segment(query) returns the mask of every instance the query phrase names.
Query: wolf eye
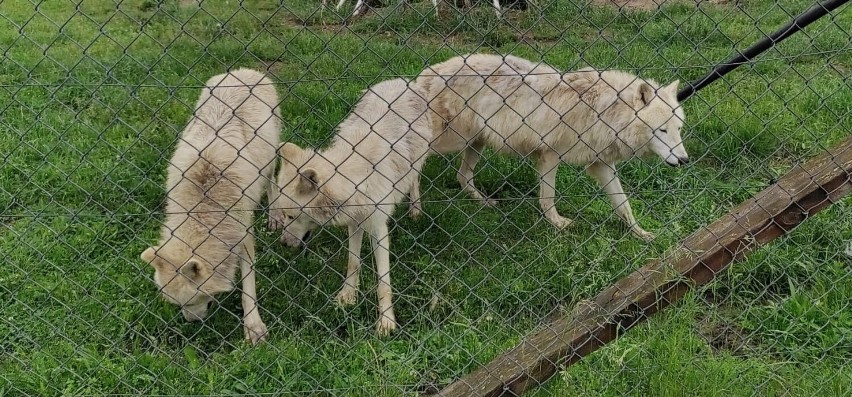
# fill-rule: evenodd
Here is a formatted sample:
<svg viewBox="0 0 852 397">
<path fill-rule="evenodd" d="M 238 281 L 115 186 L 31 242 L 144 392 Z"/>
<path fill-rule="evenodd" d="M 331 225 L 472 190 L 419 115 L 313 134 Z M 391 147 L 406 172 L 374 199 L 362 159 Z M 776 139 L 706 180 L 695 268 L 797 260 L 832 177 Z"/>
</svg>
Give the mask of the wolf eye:
<svg viewBox="0 0 852 397">
<path fill-rule="evenodd" d="M 663 128 L 660 128 L 659 131 L 663 133 L 667 133 L 667 129 Z"/>
</svg>

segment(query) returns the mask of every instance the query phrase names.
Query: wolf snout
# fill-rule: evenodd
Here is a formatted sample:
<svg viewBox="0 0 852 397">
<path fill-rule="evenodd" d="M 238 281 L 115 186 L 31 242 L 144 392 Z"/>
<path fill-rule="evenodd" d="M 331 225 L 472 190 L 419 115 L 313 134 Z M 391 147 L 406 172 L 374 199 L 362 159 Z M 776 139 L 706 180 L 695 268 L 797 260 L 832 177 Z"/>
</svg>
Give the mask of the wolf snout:
<svg viewBox="0 0 852 397">
<path fill-rule="evenodd" d="M 186 304 L 181 307 L 182 314 L 186 321 L 193 322 L 202 321 L 207 317 L 210 310 L 215 300 L 211 298 L 212 299 L 205 299 L 199 302 L 194 303 L 190 304 Z"/>
<path fill-rule="evenodd" d="M 202 321 L 205 319 L 207 312 L 211 306 L 212 302 L 211 302 L 204 306 L 204 310 L 201 311 L 197 310 L 191 310 L 185 309 L 181 311 L 186 321 L 191 322 L 197 322 Z"/>
<path fill-rule="evenodd" d="M 665 163 L 671 167 L 675 167 L 682 166 L 687 164 L 691 161 L 688 156 L 681 156 L 673 154 L 665 159 Z"/>
<path fill-rule="evenodd" d="M 283 234 L 280 239 L 281 243 L 289 247 L 297 247 L 301 244 L 301 240 L 300 240 L 294 236 L 287 234 Z"/>
<path fill-rule="evenodd" d="M 281 235 L 280 241 L 287 246 L 293 248 L 298 248 L 302 249 L 306 248 L 308 240 L 312 232 L 307 232 L 301 239 L 289 233 L 285 232 Z"/>
<path fill-rule="evenodd" d="M 186 321 L 191 322 L 198 322 L 203 320 L 204 319 L 194 314 L 188 313 L 184 313 L 184 317 Z"/>
</svg>

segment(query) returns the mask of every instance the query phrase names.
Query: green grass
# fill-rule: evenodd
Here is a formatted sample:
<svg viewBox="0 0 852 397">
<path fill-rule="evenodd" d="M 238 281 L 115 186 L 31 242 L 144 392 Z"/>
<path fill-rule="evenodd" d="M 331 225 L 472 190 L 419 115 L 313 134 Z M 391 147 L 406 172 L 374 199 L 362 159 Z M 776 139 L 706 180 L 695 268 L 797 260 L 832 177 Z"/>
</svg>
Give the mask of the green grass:
<svg viewBox="0 0 852 397">
<path fill-rule="evenodd" d="M 557 307 L 571 308 L 755 193 L 776 177 L 852 132 L 849 34 L 852 18 L 848 5 L 830 20 L 822 20 L 687 101 L 686 146 L 695 162 L 675 170 L 654 159 L 632 161 L 620 169 L 640 223 L 660 236 L 650 245 L 632 238 L 618 222 L 599 188 L 577 168 L 563 167 L 559 173 L 559 211 L 577 221 L 569 231 L 556 232 L 544 222 L 535 202 L 537 177 L 526 160 L 490 155 L 479 166 L 477 184 L 503 201 L 497 209 L 485 209 L 462 198 L 454 178 L 455 156 L 428 160 L 423 179 L 426 218 L 412 221 L 399 212 L 392 225 L 393 280 L 400 331 L 385 340 L 374 337 L 375 299 L 371 256 L 358 306 L 344 312 L 331 304 L 345 270 L 345 230 L 326 229 L 301 254 L 285 249 L 259 225 L 260 305 L 271 332 L 268 343 L 253 348 L 242 341 L 238 293 L 228 294 L 204 324 L 185 323 L 176 308 L 159 299 L 148 268 L 137 256 L 158 237 L 166 162 L 205 79 L 239 65 L 268 70 L 279 83 L 284 127 L 282 139 L 323 146 L 365 86 L 392 76 L 417 74 L 424 66 L 467 52 L 511 53 L 570 70 L 588 65 L 630 70 L 660 81 L 696 79 L 712 65 L 757 39 L 809 5 L 808 1 L 747 1 L 741 6 L 674 2 L 654 11 L 620 11 L 579 1 L 551 3 L 530 13 L 510 12 L 499 22 L 486 6 L 436 19 L 425 1 L 405 10 L 389 7 L 343 26 L 334 12 L 317 13 L 317 1 L 295 0 L 283 6 L 265 1 L 191 3 L 132 0 L 119 3 L 86 2 L 77 7 L 59 2 L 0 2 L 0 194 L 0 297 L 0 395 L 223 394 L 283 392 L 304 395 L 407 396 L 446 383 L 486 362 L 534 330 Z M 852 235 L 852 205 L 847 199 L 812 219 L 791 234 L 758 251 L 706 287 L 563 372 L 534 395 L 849 395 L 852 388 L 852 280 L 849 260 L 840 254 Z"/>
</svg>

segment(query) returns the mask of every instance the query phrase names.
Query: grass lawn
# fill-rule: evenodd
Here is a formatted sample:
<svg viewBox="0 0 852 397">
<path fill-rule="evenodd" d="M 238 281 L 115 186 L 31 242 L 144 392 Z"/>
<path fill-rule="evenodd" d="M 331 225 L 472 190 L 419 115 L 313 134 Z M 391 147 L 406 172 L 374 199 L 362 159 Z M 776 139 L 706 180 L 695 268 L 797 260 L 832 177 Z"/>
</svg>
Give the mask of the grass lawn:
<svg viewBox="0 0 852 397">
<path fill-rule="evenodd" d="M 617 220 L 601 190 L 580 169 L 564 166 L 558 175 L 559 211 L 577 222 L 567 231 L 557 232 L 544 221 L 536 204 L 537 179 L 529 161 L 489 154 L 478 168 L 477 185 L 502 201 L 497 208 L 483 208 L 467 200 L 455 181 L 456 155 L 429 159 L 422 178 L 425 217 L 411 221 L 401 207 L 391 226 L 395 310 L 402 330 L 383 340 L 375 337 L 376 303 L 372 257 L 366 257 L 361 299 L 351 310 L 336 309 L 331 299 L 341 284 L 346 262 L 345 229 L 327 228 L 302 253 L 286 249 L 258 221 L 260 306 L 270 332 L 268 343 L 253 347 L 242 340 L 238 292 L 224 296 L 207 322 L 186 323 L 177 309 L 160 299 L 151 278 L 153 270 L 137 258 L 157 237 L 162 216 L 166 162 L 205 80 L 232 67 L 267 69 L 277 82 L 284 122 L 282 139 L 308 145 L 326 145 L 337 125 L 366 86 L 392 76 L 414 76 L 426 65 L 469 52 L 511 53 L 568 70 L 588 66 L 625 69 L 662 82 L 691 80 L 808 7 L 810 1 L 668 2 L 659 9 L 618 9 L 583 0 L 545 1 L 531 12 L 509 11 L 501 22 L 487 6 L 437 19 L 427 2 L 381 9 L 345 26 L 333 11 L 317 12 L 318 0 L 264 1 L 181 1 L 63 2 L 0 1 L 0 288 L 0 395 L 282 394 L 377 396 L 414 395 L 446 384 L 513 346 L 554 312 L 591 296 L 763 188 L 775 178 L 852 132 L 851 42 L 852 8 L 845 7 L 687 100 L 685 142 L 693 163 L 675 170 L 655 158 L 625 163 L 619 170 L 640 224 L 659 235 L 650 245 L 633 238 Z M 852 235 L 852 202 L 846 199 L 737 265 L 719 279 L 563 372 L 533 395 L 592 396 L 851 395 L 852 383 L 852 261 L 842 253 Z"/>
</svg>

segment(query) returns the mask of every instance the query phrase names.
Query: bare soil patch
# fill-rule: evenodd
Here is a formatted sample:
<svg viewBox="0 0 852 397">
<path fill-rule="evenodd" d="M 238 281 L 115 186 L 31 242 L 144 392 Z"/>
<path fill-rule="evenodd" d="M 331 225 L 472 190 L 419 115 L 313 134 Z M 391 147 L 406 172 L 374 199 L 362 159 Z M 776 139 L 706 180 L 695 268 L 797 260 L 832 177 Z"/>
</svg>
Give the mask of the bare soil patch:
<svg viewBox="0 0 852 397">
<path fill-rule="evenodd" d="M 672 3 L 676 1 L 680 1 L 683 2 L 683 0 L 593 0 L 593 4 L 601 6 L 610 6 L 616 8 L 620 8 L 644 10 L 648 10 L 660 7 L 668 3 Z M 699 3 L 719 5 L 726 5 L 732 2 L 738 2 L 738 0 L 698 0 Z"/>
</svg>

